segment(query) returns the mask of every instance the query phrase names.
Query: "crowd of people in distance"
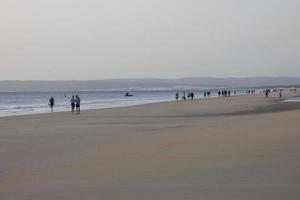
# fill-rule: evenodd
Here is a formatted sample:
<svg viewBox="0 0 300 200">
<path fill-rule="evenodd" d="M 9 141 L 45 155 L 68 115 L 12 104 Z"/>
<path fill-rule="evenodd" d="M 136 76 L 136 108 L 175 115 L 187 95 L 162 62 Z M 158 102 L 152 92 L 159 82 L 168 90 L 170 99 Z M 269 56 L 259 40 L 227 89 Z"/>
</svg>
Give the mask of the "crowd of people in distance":
<svg viewBox="0 0 300 200">
<path fill-rule="evenodd" d="M 251 94 L 255 94 L 256 92 L 256 90 L 247 90 L 246 93 L 250 95 Z"/>
<path fill-rule="evenodd" d="M 189 91 L 186 96 L 186 92 L 184 91 L 182 92 L 182 96 L 180 96 L 180 92 L 178 90 L 175 95 L 175 97 L 176 101 L 180 100 L 180 98 L 183 100 L 193 100 L 195 97 L 195 93 L 193 91 Z M 229 90 L 224 90 L 222 91 L 218 91 L 218 96 L 229 97 L 231 96 L 231 91 Z M 204 91 L 203 93 L 203 97 L 206 98 L 210 97 L 212 92 L 209 89 L 208 91 Z M 236 95 L 236 91 L 234 91 L 234 95 Z"/>
<path fill-rule="evenodd" d="M 191 91 L 187 93 L 187 96 L 185 91 L 184 93 L 183 91 L 183 94 L 181 98 L 183 100 L 188 100 L 186 99 L 190 100 L 193 100 L 195 97 L 195 95 L 193 91 Z M 178 101 L 180 97 L 180 93 L 177 91 L 175 95 L 176 102 L 177 101 Z"/>
<path fill-rule="evenodd" d="M 257 90 L 254 89 L 241 91 L 231 90 L 226 89 L 224 90 L 219 90 L 217 93 L 218 97 L 231 97 L 232 95 L 243 94 L 252 95 L 257 93 Z M 191 99 L 192 101 L 195 97 L 195 95 L 193 91 L 188 92 L 187 96 L 185 91 L 182 92 L 183 95 L 180 97 L 180 93 L 177 91 L 175 95 L 175 98 L 177 101 L 181 99 L 184 100 Z M 273 89 L 272 91 L 269 89 L 267 89 L 263 90 L 263 91 L 266 97 L 267 98 L 268 98 L 270 93 L 273 92 L 278 92 L 278 96 L 282 99 L 282 95 L 283 89 Z M 211 91 L 209 90 L 203 92 L 203 97 L 206 98 L 210 97 L 211 95 Z M 291 89 L 291 91 L 296 91 L 296 89 Z"/>
<path fill-rule="evenodd" d="M 221 97 L 219 96 L 226 97 L 230 97 L 231 95 L 231 90 L 224 90 L 222 91 L 218 91 L 218 96 Z M 236 91 L 234 91 L 235 96 L 236 95 Z"/>
<path fill-rule="evenodd" d="M 282 94 L 284 90 L 282 89 L 272 89 L 274 90 L 269 89 L 265 89 L 264 91 L 263 89 L 263 93 L 264 93 L 266 98 L 269 98 L 270 93 L 272 92 L 273 94 L 276 93 L 278 94 L 279 98 L 282 98 Z M 291 89 L 290 91 L 295 91 L 293 90 Z M 295 90 L 296 93 L 296 88 Z"/>
<path fill-rule="evenodd" d="M 80 112 L 81 98 L 77 95 L 73 95 L 70 100 L 71 108 L 72 115 L 73 114 L 80 114 Z M 50 107 L 51 112 L 53 112 L 53 109 L 55 104 L 55 100 L 52 96 L 49 100 L 49 104 L 48 104 Z M 66 95 L 65 96 L 66 98 Z"/>
<path fill-rule="evenodd" d="M 81 100 L 79 96 L 77 95 L 73 95 L 70 100 L 72 114 L 80 114 L 80 110 Z M 183 100 L 194 100 L 195 98 L 195 93 L 192 91 L 187 92 L 182 92 L 182 96 L 181 97 L 179 91 L 177 91 L 175 95 L 175 97 L 176 101 L 180 100 L 180 98 Z M 283 89 L 272 89 L 274 90 L 268 89 L 264 89 L 266 90 L 262 90 L 258 93 L 264 93 L 266 98 L 268 98 L 271 92 L 276 93 L 278 93 L 279 98 L 282 98 L 282 95 Z M 220 97 L 231 97 L 232 93 L 236 96 L 237 92 L 235 89 L 233 92 L 230 90 L 221 90 L 216 93 Z M 54 107 L 55 103 L 55 98 L 51 97 L 48 104 L 50 107 L 51 112 L 53 112 Z M 254 89 L 250 90 L 247 90 L 243 91 L 245 95 L 245 93 L 249 95 L 256 94 L 257 91 Z M 203 94 L 204 98 L 207 98 L 211 96 L 211 91 L 207 90 L 209 91 L 204 91 Z M 293 89 L 290 89 L 291 92 L 296 92 L 297 89 L 291 88 Z M 65 98 L 67 97 L 65 94 Z"/>
</svg>

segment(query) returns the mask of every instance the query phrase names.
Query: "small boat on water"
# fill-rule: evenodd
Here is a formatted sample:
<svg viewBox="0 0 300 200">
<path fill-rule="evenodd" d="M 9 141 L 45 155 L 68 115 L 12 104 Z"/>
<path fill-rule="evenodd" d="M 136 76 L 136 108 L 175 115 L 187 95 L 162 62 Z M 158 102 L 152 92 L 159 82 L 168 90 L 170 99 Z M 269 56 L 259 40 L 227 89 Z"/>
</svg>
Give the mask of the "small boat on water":
<svg viewBox="0 0 300 200">
<path fill-rule="evenodd" d="M 124 96 L 126 97 L 130 97 L 134 96 L 134 95 L 127 93 L 126 92 Z"/>
</svg>

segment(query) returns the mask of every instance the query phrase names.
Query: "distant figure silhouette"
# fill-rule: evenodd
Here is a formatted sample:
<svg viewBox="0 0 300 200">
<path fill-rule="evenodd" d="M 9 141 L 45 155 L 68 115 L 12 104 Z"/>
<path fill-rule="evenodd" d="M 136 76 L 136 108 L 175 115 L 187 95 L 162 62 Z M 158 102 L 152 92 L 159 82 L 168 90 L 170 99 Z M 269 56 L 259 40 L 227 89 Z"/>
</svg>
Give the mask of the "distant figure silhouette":
<svg viewBox="0 0 300 200">
<path fill-rule="evenodd" d="M 267 89 L 265 91 L 265 97 L 268 98 L 269 96 L 270 91 L 271 90 Z"/>
<path fill-rule="evenodd" d="M 53 112 L 53 108 L 55 103 L 55 101 L 53 97 L 52 96 L 49 100 L 49 104 L 51 111 L 52 112 Z"/>
<path fill-rule="evenodd" d="M 182 99 L 185 100 L 186 100 L 186 96 L 184 91 L 183 94 Z"/>
<path fill-rule="evenodd" d="M 71 105 L 71 110 L 72 114 L 74 114 L 75 108 L 75 99 L 74 95 L 73 95 L 70 101 Z"/>
<path fill-rule="evenodd" d="M 177 102 L 179 99 L 179 92 L 177 91 L 175 95 L 175 98 Z"/>
<path fill-rule="evenodd" d="M 193 100 L 195 95 L 194 92 L 191 92 L 191 100 Z"/>
<path fill-rule="evenodd" d="M 80 114 L 80 108 L 81 100 L 79 96 L 77 94 L 75 98 L 76 110 L 76 114 Z"/>
<path fill-rule="evenodd" d="M 129 92 L 125 93 L 125 95 L 123 96 L 128 97 L 132 97 L 134 95 L 127 93 Z"/>
</svg>

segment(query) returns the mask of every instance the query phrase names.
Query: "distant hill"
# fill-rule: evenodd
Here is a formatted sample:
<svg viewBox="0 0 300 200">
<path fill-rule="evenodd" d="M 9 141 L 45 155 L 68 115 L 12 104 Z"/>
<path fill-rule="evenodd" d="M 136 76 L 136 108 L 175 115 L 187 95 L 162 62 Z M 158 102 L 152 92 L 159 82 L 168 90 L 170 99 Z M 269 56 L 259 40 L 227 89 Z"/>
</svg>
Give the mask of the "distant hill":
<svg viewBox="0 0 300 200">
<path fill-rule="evenodd" d="M 164 89 L 173 89 L 204 88 L 227 87 L 268 87 L 275 86 L 300 85 L 300 77 L 260 77 L 238 78 L 219 78 L 201 77 L 197 78 L 193 77 L 194 78 L 166 79 L 122 79 L 100 80 L 78 81 L 0 81 L 0 92 L 29 91 L 68 91 L 91 90 L 135 90 Z"/>
</svg>

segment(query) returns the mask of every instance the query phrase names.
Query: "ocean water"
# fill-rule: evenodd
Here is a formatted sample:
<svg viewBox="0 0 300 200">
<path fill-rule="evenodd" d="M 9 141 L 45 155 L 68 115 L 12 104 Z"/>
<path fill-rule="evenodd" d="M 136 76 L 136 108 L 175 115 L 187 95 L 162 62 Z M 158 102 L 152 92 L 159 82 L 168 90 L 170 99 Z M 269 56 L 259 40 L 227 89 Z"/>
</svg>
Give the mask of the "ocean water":
<svg viewBox="0 0 300 200">
<path fill-rule="evenodd" d="M 145 104 L 149 103 L 166 101 L 170 101 L 174 100 L 175 95 L 176 91 L 172 90 L 161 90 L 153 91 L 130 91 L 130 94 L 135 95 L 132 97 L 124 97 L 125 91 L 81 91 L 49 92 L 0 92 L 0 116 L 22 115 L 26 114 L 45 113 L 50 111 L 48 104 L 49 98 L 54 97 L 55 101 L 54 112 L 69 111 L 70 109 L 70 100 L 71 96 L 76 94 L 80 96 L 81 100 L 81 109 L 83 110 L 104 108 L 121 107 L 125 106 Z M 197 90 L 199 91 L 194 91 L 196 98 L 203 98 L 204 90 Z M 217 96 L 218 90 L 211 90 L 212 93 L 211 96 Z M 242 90 L 237 93 L 242 95 Z M 180 96 L 182 96 L 182 91 Z"/>
<path fill-rule="evenodd" d="M 282 101 L 284 102 L 300 102 L 300 97 L 289 97 L 291 98 L 287 98 Z"/>
</svg>

